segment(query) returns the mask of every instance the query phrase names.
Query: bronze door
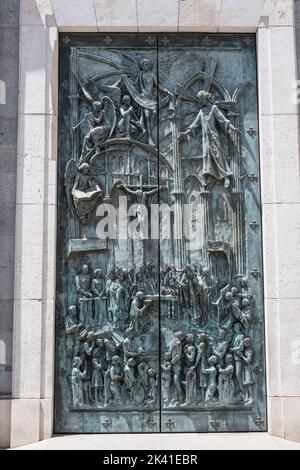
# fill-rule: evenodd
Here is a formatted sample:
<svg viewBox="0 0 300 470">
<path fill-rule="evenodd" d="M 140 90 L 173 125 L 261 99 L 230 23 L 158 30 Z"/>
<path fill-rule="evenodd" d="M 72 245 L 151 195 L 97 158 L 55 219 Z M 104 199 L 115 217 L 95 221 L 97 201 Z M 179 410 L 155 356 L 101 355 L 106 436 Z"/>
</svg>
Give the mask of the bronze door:
<svg viewBox="0 0 300 470">
<path fill-rule="evenodd" d="M 61 34 L 60 50 L 57 294 L 56 309 L 56 376 L 55 431 L 64 433 L 257 431 L 266 429 L 266 408 L 260 193 L 255 35 L 149 34 Z"/>
</svg>

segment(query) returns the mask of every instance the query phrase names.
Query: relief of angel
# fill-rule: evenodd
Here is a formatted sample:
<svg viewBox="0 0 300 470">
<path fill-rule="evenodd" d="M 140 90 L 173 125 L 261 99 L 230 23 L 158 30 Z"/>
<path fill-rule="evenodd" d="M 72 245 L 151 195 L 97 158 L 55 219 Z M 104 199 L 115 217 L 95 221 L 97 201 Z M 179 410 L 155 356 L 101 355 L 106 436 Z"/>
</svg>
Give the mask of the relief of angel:
<svg viewBox="0 0 300 470">
<path fill-rule="evenodd" d="M 220 130 L 229 136 L 235 145 L 240 149 L 240 143 L 241 135 L 239 129 L 235 128 L 230 121 L 224 115 L 215 102 L 211 93 L 201 90 L 193 100 L 198 105 L 199 110 L 195 119 L 185 132 L 179 133 L 179 138 L 181 139 L 195 133 L 200 126 L 202 130 L 203 166 L 202 174 L 206 182 L 211 176 L 216 180 L 224 180 L 224 187 L 228 189 L 231 185 L 231 179 L 233 175 L 225 156 L 221 141 Z M 187 94 L 187 99 L 191 99 Z"/>
<path fill-rule="evenodd" d="M 116 125 L 116 108 L 112 100 L 109 96 L 104 96 L 99 100 L 94 100 L 84 87 L 82 89 L 85 96 L 92 105 L 93 110 L 85 115 L 85 119 L 82 121 L 87 120 L 90 128 L 89 132 L 85 135 L 81 154 L 80 161 L 83 161 L 85 155 L 94 147 L 97 155 L 100 153 L 100 148 L 103 143 L 112 136 Z"/>
<path fill-rule="evenodd" d="M 127 89 L 133 100 L 139 105 L 141 110 L 140 123 L 145 129 L 147 133 L 147 140 L 149 145 L 155 146 L 153 135 L 153 129 L 157 108 L 157 91 L 162 92 L 165 96 L 160 106 L 164 105 L 173 94 L 165 88 L 161 86 L 157 79 L 156 73 L 154 69 L 154 61 L 150 58 L 144 58 L 139 62 L 127 55 L 123 54 L 123 61 L 122 65 L 123 71 L 123 79 Z"/>
</svg>

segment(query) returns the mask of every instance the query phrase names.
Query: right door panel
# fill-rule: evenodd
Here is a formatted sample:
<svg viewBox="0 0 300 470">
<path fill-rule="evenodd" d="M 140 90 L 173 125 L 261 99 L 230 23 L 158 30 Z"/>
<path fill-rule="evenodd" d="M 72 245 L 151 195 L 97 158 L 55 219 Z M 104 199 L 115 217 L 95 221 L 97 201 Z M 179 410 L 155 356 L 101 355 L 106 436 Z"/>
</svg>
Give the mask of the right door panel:
<svg viewBox="0 0 300 470">
<path fill-rule="evenodd" d="M 161 101 L 159 107 L 160 203 L 170 207 L 172 211 L 162 211 L 160 241 L 161 407 L 161 428 L 163 432 L 256 431 L 266 431 L 266 404 L 263 301 L 260 186 L 255 39 L 253 35 L 159 35 L 158 37 L 158 81 L 160 90 L 172 92 L 172 99 Z"/>
</svg>

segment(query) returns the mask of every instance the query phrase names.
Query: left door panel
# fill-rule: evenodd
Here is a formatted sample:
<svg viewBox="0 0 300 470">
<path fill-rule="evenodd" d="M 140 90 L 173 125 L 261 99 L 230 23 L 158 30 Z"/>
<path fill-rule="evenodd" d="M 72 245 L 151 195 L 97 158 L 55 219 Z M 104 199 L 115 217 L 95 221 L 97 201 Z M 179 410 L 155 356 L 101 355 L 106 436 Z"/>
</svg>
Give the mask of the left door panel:
<svg viewBox="0 0 300 470">
<path fill-rule="evenodd" d="M 149 240 L 143 232 L 147 229 L 149 214 L 143 210 L 158 200 L 157 106 L 157 37 L 153 35 L 70 35 L 62 34 L 60 40 L 59 139 L 58 187 L 57 293 L 56 298 L 56 370 L 55 433 L 156 432 L 160 430 L 159 411 L 159 351 L 158 240 Z M 132 222 L 131 228 L 135 235 L 128 239 L 128 223 Z M 127 218 L 127 207 L 134 205 L 131 214 Z"/>
</svg>

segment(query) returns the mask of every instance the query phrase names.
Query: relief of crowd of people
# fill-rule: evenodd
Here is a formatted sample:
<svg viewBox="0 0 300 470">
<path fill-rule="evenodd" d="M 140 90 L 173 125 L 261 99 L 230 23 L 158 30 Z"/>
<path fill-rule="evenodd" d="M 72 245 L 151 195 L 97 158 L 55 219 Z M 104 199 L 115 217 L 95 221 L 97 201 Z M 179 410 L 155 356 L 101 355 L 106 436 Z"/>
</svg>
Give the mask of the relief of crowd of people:
<svg viewBox="0 0 300 470">
<path fill-rule="evenodd" d="M 254 354 L 251 339 L 244 334 L 240 323 L 236 322 L 231 333 L 220 329 L 219 338 L 216 342 L 206 333 L 194 334 L 186 334 L 181 331 L 175 333 L 168 351 L 163 354 L 162 373 L 162 381 L 163 403 L 165 407 L 173 407 L 184 406 L 191 407 L 199 405 L 210 406 L 220 405 L 222 406 L 242 403 L 247 406 L 253 405 L 254 400 L 253 387 L 255 382 L 253 370 Z"/>
<path fill-rule="evenodd" d="M 184 332 L 173 328 L 172 339 L 167 345 L 161 361 L 161 378 L 162 397 L 164 407 L 226 405 L 242 403 L 249 407 L 253 402 L 254 376 L 253 372 L 254 354 L 251 338 L 252 327 L 255 321 L 255 299 L 246 277 L 218 292 L 217 282 L 209 268 L 189 266 L 180 272 L 171 266 L 163 266 L 159 276 L 154 265 L 150 263 L 137 269 L 116 267 L 105 274 L 101 269 L 95 269 L 92 274 L 88 265 L 83 265 L 80 272 L 75 276 L 77 303 L 69 307 L 65 320 L 66 346 L 68 376 L 72 392 L 73 408 L 96 407 L 140 406 L 151 408 L 157 406 L 159 373 L 158 363 L 142 346 L 138 338 L 146 336 L 151 327 L 150 307 L 158 296 L 158 284 L 160 284 L 160 295 L 165 298 L 176 298 L 176 306 L 168 320 L 182 323 Z M 212 302 L 218 314 L 218 335 L 212 334 L 204 328 L 209 319 Z M 193 324 L 192 334 L 188 330 L 188 324 Z"/>
<path fill-rule="evenodd" d="M 177 331 L 174 335 L 163 356 L 162 371 L 162 386 L 164 406 L 195 406 L 199 405 L 210 406 L 221 405 L 219 406 L 242 404 L 250 407 L 254 401 L 254 374 L 255 354 L 251 339 L 256 318 L 256 308 L 254 294 L 245 277 L 239 279 L 227 285 L 212 302 L 207 303 L 209 309 L 215 308 L 217 312 L 217 333 L 210 333 L 209 328 L 199 328 L 199 332 L 195 333 Z M 189 291 L 191 296 L 194 300 L 200 288 L 215 297 L 216 283 L 208 268 L 205 272 L 205 277 L 209 276 L 210 287 L 198 277 L 190 274 Z"/>
</svg>

